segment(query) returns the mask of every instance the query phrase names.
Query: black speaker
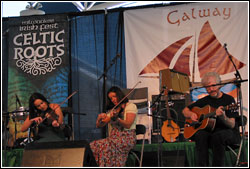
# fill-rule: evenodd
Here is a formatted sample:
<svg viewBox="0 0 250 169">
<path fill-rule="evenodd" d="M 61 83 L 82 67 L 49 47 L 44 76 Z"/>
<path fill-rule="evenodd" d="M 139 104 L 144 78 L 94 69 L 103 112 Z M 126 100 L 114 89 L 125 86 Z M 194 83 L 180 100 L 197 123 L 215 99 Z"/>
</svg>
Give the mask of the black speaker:
<svg viewBox="0 0 250 169">
<path fill-rule="evenodd" d="M 185 150 L 178 150 L 174 151 L 163 151 L 161 156 L 159 156 L 160 158 L 158 161 L 158 152 L 144 152 L 142 166 L 145 167 L 183 167 L 188 166 L 185 153 Z"/>
<path fill-rule="evenodd" d="M 62 142 L 53 142 L 35 143 L 33 142 L 27 145 L 24 150 L 23 154 L 22 167 L 74 167 L 93 166 L 97 166 L 96 162 L 93 155 L 89 145 L 87 141 L 64 141 Z"/>
<path fill-rule="evenodd" d="M 185 118 L 182 112 L 183 109 L 189 104 L 190 104 L 190 95 L 186 94 L 170 94 L 168 100 L 168 102 L 170 110 L 170 115 L 172 119 L 180 128 L 184 128 L 185 120 Z M 157 121 L 160 125 L 160 127 L 161 127 L 164 121 L 167 120 L 167 116 L 166 101 L 165 102 L 167 96 L 163 96 L 162 95 L 160 104 L 158 104 L 159 107 L 154 109 L 152 112 L 153 116 L 153 132 L 158 132 Z M 158 95 L 153 95 L 152 98 L 153 102 L 155 100 Z M 156 118 L 160 116 L 162 118 Z"/>
</svg>

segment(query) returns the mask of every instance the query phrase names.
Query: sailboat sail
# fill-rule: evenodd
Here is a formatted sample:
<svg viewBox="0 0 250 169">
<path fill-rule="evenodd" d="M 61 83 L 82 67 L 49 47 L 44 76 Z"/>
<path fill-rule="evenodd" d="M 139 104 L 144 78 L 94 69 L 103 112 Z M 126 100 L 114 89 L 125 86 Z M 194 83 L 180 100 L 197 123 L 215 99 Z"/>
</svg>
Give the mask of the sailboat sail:
<svg viewBox="0 0 250 169">
<path fill-rule="evenodd" d="M 189 45 L 188 47 L 184 49 L 182 53 L 176 62 L 174 67 L 173 69 L 179 72 L 182 72 L 190 76 L 189 65 L 190 53 L 192 46 L 193 45 Z"/>
<path fill-rule="evenodd" d="M 203 25 L 201 32 L 200 33 L 198 44 L 198 64 L 200 75 L 201 78 L 208 70 L 216 72 L 222 75 L 232 72 L 236 71 L 235 70 L 225 50 L 221 44 L 217 39 L 211 28 L 211 27 L 208 21 Z M 246 65 L 233 57 L 232 58 L 232 59 L 235 64 L 237 69 L 239 69 Z"/>
<path fill-rule="evenodd" d="M 236 71 L 235 70 L 225 50 L 214 34 L 208 21 L 203 25 L 203 26 L 200 32 L 198 43 L 198 48 L 197 52 L 198 60 L 198 65 L 200 76 L 201 78 L 205 72 L 210 71 L 214 71 L 222 75 L 229 73 Z M 159 73 L 160 70 L 167 69 L 171 63 L 175 55 L 180 49 L 192 36 L 188 36 L 175 42 L 169 46 L 165 49 L 152 60 L 139 74 L 139 75 L 151 73 Z M 189 46 L 185 48 L 178 58 L 174 66 L 174 70 L 190 75 L 190 67 L 189 62 L 190 56 L 190 52 L 193 45 L 189 45 Z M 235 64 L 237 69 L 239 69 L 245 66 L 245 64 L 232 57 L 232 59 Z"/>
<path fill-rule="evenodd" d="M 139 74 L 140 75 L 150 73 L 159 73 L 160 70 L 169 68 L 169 66 L 172 60 L 176 53 L 192 36 L 190 36 L 185 38 L 184 38 L 172 44 L 165 49 L 150 62 Z M 188 52 L 186 51 L 182 53 L 186 54 Z M 187 61 L 186 65 L 188 63 Z"/>
</svg>

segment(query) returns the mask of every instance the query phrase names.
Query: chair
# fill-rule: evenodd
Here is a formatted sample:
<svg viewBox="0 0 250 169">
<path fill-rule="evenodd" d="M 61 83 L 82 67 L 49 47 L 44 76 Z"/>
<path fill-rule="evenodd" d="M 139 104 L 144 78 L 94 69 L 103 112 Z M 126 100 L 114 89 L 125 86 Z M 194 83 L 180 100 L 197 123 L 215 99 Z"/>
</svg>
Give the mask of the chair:
<svg viewBox="0 0 250 169">
<path fill-rule="evenodd" d="M 239 166 L 240 164 L 239 159 L 240 161 L 240 156 L 242 152 L 242 148 L 244 140 L 244 136 L 245 132 L 244 134 L 246 123 L 247 125 L 247 117 L 243 115 L 243 121 L 241 121 L 241 116 L 237 117 L 236 117 L 235 121 L 237 122 L 239 127 L 242 127 L 242 133 L 241 140 L 239 144 L 227 145 L 226 150 L 228 150 L 232 152 L 236 157 L 236 161 L 235 166 Z M 238 153 L 237 151 L 238 149 Z"/>
<path fill-rule="evenodd" d="M 74 130 L 72 130 L 73 128 L 73 111 L 71 107 L 61 107 L 62 112 L 64 117 L 64 121 L 65 125 L 64 132 L 65 137 L 69 140 L 74 140 L 74 135 L 72 131 Z"/>
<path fill-rule="evenodd" d="M 143 135 L 142 148 L 141 146 L 140 156 L 140 160 L 137 154 L 139 154 L 139 152 L 137 150 L 133 149 L 129 152 L 130 154 L 134 155 L 134 156 L 137 160 L 139 164 L 140 167 L 142 167 L 142 162 L 143 158 L 144 148 L 145 140 L 146 128 L 145 126 L 141 124 L 137 124 L 136 127 L 136 135 Z"/>
</svg>

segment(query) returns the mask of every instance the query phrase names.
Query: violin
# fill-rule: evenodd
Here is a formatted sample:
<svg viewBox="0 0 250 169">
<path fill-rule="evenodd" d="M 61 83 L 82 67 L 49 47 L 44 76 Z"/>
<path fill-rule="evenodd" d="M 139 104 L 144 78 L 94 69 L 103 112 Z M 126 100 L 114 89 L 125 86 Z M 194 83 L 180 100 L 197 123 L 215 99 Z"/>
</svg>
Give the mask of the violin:
<svg viewBox="0 0 250 169">
<path fill-rule="evenodd" d="M 116 121 L 118 117 L 119 118 L 122 118 L 122 113 L 124 109 L 122 106 L 124 104 L 119 103 L 121 104 L 119 105 L 114 109 L 114 108 L 110 111 L 114 111 L 118 114 L 115 116 L 111 117 L 112 122 L 113 121 Z"/>
<path fill-rule="evenodd" d="M 46 118 L 49 125 L 52 125 L 52 122 L 56 120 L 57 122 L 59 117 L 55 112 L 55 110 L 58 108 L 60 108 L 58 107 L 60 106 L 56 107 L 56 109 L 54 109 L 54 110 L 49 107 L 48 108 L 45 112 L 44 115 L 45 113 L 45 118 Z M 59 124 L 60 129 L 61 127 L 61 125 L 63 124 Z"/>
</svg>

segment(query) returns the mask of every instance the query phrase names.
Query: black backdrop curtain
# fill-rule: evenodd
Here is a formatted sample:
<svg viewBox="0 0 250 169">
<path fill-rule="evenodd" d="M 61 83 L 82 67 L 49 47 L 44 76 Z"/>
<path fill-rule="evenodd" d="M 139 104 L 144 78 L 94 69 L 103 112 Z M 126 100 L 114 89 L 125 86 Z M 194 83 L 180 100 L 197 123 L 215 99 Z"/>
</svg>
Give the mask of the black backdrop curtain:
<svg viewBox="0 0 250 169">
<path fill-rule="evenodd" d="M 97 129 L 95 125 L 98 114 L 104 111 L 103 102 L 107 91 L 111 86 L 116 85 L 122 87 L 126 87 L 126 74 L 125 67 L 124 46 L 122 12 L 105 13 L 104 11 L 100 13 L 81 16 L 73 16 L 70 21 L 71 29 L 71 61 L 72 91 L 78 91 L 78 95 L 72 98 L 72 105 L 74 113 L 73 123 L 74 125 L 74 140 L 85 140 L 90 141 L 104 137 L 104 133 L 102 129 Z M 83 116 L 81 113 L 87 114 Z"/>
</svg>

